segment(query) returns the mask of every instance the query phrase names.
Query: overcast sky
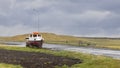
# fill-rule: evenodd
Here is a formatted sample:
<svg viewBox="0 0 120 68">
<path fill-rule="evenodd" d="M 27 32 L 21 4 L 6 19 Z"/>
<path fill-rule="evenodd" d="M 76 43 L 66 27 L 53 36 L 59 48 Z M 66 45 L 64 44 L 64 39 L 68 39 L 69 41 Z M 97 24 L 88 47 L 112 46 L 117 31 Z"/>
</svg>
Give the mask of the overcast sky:
<svg viewBox="0 0 120 68">
<path fill-rule="evenodd" d="M 0 36 L 9 36 L 21 34 L 30 33 L 38 30 L 38 24 L 37 24 L 39 21 L 39 31 L 42 32 L 48 32 L 52 33 L 69 35 L 84 36 L 88 36 L 107 37 L 120 37 L 120 0 L 0 0 Z"/>
</svg>

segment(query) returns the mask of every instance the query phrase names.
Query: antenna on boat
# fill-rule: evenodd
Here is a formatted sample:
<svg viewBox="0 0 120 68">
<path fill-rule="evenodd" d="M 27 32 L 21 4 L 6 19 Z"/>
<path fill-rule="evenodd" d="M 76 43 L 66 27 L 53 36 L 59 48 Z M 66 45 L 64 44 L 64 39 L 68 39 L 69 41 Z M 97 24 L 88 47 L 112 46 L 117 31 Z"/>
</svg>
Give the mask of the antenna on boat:
<svg viewBox="0 0 120 68">
<path fill-rule="evenodd" d="M 40 28 L 39 23 L 39 11 L 35 9 L 32 10 L 35 12 L 36 19 L 35 23 L 36 25 L 36 29 L 39 33 L 39 26 Z"/>
</svg>

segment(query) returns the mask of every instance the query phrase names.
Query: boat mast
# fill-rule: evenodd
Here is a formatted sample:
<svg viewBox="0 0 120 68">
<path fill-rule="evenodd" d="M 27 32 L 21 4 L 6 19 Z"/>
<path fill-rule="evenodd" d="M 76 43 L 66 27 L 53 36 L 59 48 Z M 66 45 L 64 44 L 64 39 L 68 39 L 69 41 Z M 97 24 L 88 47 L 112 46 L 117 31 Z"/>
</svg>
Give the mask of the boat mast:
<svg viewBox="0 0 120 68">
<path fill-rule="evenodd" d="M 40 28 L 39 24 L 40 26 L 39 21 L 39 11 L 35 9 L 32 10 L 35 12 L 35 19 L 36 17 L 35 22 L 36 27 L 35 25 L 36 28 L 36 31 L 40 32 L 39 31 L 39 26 Z"/>
</svg>

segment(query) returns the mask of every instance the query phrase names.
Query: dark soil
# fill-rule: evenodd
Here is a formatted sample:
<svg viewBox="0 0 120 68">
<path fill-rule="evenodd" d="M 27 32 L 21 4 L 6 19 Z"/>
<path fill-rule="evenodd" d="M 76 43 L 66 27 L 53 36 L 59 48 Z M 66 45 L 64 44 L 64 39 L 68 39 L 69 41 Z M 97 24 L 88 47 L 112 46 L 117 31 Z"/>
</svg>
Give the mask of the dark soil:
<svg viewBox="0 0 120 68">
<path fill-rule="evenodd" d="M 68 58 L 64 57 L 56 56 L 49 54 L 40 53 L 30 52 L 26 52 L 18 51 L 8 50 L 0 49 L 0 63 L 2 63 L 15 64 L 23 66 L 25 68 L 54 68 L 55 66 L 59 66 L 66 65 L 70 66 L 74 64 L 81 63 L 81 60 L 77 59 Z"/>
</svg>

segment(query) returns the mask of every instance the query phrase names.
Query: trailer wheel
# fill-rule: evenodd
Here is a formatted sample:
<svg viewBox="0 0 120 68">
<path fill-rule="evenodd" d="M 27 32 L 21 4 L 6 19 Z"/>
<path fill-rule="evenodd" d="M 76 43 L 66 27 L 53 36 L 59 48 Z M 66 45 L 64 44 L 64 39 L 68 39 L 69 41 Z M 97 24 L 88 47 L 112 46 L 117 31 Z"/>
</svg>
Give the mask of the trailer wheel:
<svg viewBox="0 0 120 68">
<path fill-rule="evenodd" d="M 26 45 L 26 47 L 29 47 L 29 45 Z"/>
<path fill-rule="evenodd" d="M 31 47 L 32 49 L 33 46 L 29 44 L 30 45 L 26 45 L 26 47 Z"/>
</svg>

